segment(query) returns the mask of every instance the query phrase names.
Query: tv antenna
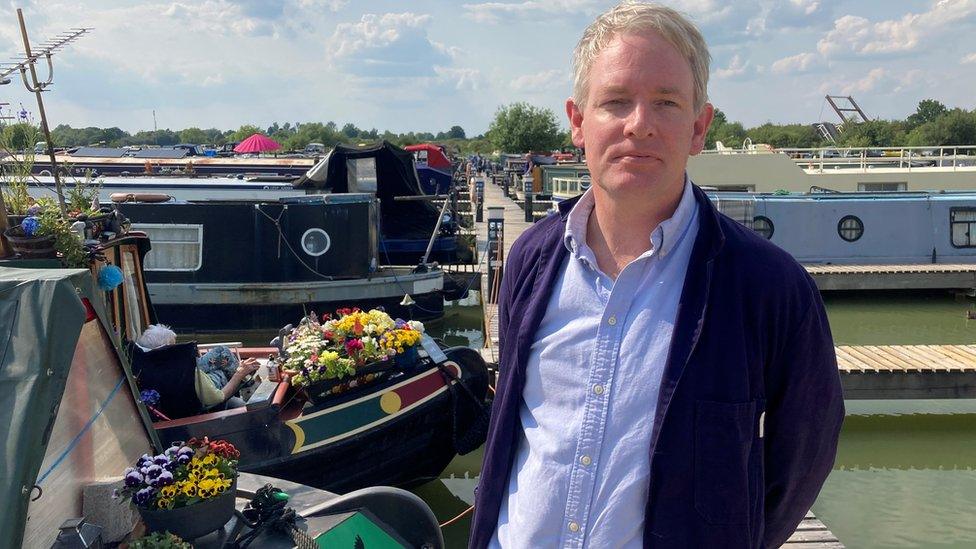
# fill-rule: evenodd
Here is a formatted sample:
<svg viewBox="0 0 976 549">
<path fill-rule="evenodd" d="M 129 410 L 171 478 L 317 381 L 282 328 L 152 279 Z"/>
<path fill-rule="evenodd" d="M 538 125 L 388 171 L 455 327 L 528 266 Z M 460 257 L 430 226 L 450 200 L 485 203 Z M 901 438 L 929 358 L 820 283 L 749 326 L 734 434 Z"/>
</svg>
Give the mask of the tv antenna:
<svg viewBox="0 0 976 549">
<path fill-rule="evenodd" d="M 41 121 L 41 128 L 46 140 L 46 145 L 62 215 L 67 219 L 67 211 L 62 189 L 62 185 L 56 162 L 53 143 L 41 95 L 53 82 L 53 54 L 93 29 L 86 27 L 77 27 L 61 33 L 39 44 L 36 52 L 32 50 L 28 36 L 22 9 L 17 8 L 17 13 L 24 46 L 24 55 L 16 57 L 12 62 L 0 63 L 0 85 L 11 83 L 10 75 L 19 71 L 26 89 L 35 94 Z M 48 69 L 47 78 L 42 82 L 38 80 L 36 64 L 45 59 Z"/>
</svg>

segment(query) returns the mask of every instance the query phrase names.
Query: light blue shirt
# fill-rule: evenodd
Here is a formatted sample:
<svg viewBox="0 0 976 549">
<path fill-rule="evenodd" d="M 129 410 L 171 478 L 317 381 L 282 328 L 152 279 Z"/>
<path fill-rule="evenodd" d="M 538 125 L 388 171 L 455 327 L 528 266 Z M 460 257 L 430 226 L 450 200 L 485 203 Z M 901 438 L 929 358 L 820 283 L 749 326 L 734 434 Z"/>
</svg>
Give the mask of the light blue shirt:
<svg viewBox="0 0 976 549">
<path fill-rule="evenodd" d="M 522 428 L 515 460 L 490 546 L 507 548 L 590 547 L 641 547 L 650 470 L 651 435 L 662 376 L 670 348 L 679 299 L 698 227 L 697 205 L 688 178 L 676 212 L 651 232 L 651 249 L 624 267 L 615 281 L 599 270 L 593 251 L 586 244 L 587 223 L 595 202 L 590 188 L 569 213 L 564 242 L 569 250 L 528 357 L 525 382 L 519 411 Z"/>
</svg>

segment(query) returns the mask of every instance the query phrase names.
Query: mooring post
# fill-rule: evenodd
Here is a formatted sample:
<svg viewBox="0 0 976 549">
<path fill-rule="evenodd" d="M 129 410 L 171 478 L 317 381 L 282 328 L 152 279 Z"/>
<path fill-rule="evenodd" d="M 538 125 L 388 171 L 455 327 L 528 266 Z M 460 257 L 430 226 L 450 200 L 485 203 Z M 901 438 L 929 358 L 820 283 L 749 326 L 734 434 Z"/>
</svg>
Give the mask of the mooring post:
<svg viewBox="0 0 976 549">
<path fill-rule="evenodd" d="M 484 191 L 485 182 L 484 177 L 475 178 L 475 192 L 477 199 L 476 222 L 483 222 L 483 213 Z"/>
<path fill-rule="evenodd" d="M 524 203 L 525 213 L 525 221 L 530 223 L 534 221 L 533 192 L 533 177 L 530 172 L 523 176 Z"/>
<path fill-rule="evenodd" d="M 487 262 L 488 266 L 487 293 L 489 303 L 497 303 L 498 293 L 503 272 L 504 251 L 504 206 L 488 206 L 488 213 L 487 230 L 488 238 L 487 251 L 488 255 Z"/>
</svg>

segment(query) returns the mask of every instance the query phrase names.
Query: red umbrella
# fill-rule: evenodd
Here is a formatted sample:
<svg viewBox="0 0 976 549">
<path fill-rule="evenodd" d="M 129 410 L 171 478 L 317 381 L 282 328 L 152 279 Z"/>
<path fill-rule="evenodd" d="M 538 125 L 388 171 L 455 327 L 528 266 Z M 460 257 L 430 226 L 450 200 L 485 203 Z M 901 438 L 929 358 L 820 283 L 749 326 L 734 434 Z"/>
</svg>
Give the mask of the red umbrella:
<svg viewBox="0 0 976 549">
<path fill-rule="evenodd" d="M 252 135 L 237 145 L 234 149 L 234 153 L 258 153 L 280 149 L 281 145 L 269 137 L 257 133 Z"/>
</svg>

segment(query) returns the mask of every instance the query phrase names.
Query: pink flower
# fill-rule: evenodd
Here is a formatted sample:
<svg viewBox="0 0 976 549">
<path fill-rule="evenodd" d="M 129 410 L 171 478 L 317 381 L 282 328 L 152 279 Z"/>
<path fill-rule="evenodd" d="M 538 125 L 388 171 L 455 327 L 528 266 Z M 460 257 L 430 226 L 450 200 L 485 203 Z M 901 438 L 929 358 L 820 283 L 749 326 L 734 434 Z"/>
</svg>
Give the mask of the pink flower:
<svg viewBox="0 0 976 549">
<path fill-rule="evenodd" d="M 362 350 L 365 347 L 360 339 L 350 339 L 345 342 L 345 347 L 348 354 L 352 355 L 357 352 Z"/>
</svg>

